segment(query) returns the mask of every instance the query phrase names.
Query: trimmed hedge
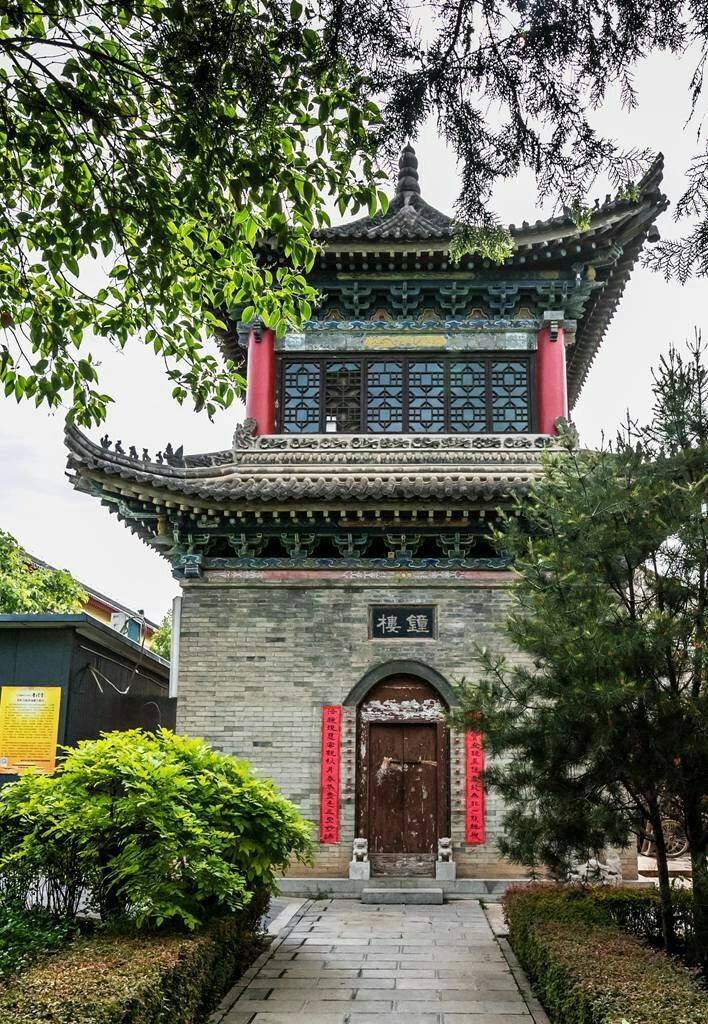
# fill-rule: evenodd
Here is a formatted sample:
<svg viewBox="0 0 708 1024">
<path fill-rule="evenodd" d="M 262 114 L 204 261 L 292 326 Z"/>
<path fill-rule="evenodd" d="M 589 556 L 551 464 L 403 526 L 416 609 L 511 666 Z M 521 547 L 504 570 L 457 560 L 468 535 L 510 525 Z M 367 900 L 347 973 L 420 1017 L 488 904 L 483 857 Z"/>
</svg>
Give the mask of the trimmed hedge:
<svg viewBox="0 0 708 1024">
<path fill-rule="evenodd" d="M 623 929 L 659 946 L 662 942 L 661 907 L 660 895 L 657 889 L 630 889 L 618 887 L 599 887 L 587 891 L 587 897 L 600 912 Z M 672 899 L 676 936 L 686 950 L 690 950 L 693 934 L 693 904 L 691 891 L 685 889 L 674 889 Z"/>
<path fill-rule="evenodd" d="M 41 956 L 65 946 L 73 936 L 75 930 L 65 922 L 56 920 L 44 907 L 34 907 L 30 909 L 19 907 L 8 907 L 0 904 L 0 978 L 25 968 Z"/>
<path fill-rule="evenodd" d="M 587 890 L 543 885 L 509 889 L 505 899 L 505 909 L 510 931 L 510 942 L 554 1024 L 708 1024 L 708 995 L 690 970 L 662 952 L 651 948 L 607 919 L 609 908 L 588 895 Z M 625 898 L 620 896 L 615 907 Z"/>
<path fill-rule="evenodd" d="M 216 920 L 204 932 L 188 934 L 151 934 L 129 935 L 100 932 L 89 938 L 78 939 L 60 952 L 22 971 L 0 989 L 0 1024 L 199 1024 L 206 1019 L 230 985 L 250 964 L 263 947 L 263 941 L 250 927 L 252 922 L 240 916 Z"/>
</svg>

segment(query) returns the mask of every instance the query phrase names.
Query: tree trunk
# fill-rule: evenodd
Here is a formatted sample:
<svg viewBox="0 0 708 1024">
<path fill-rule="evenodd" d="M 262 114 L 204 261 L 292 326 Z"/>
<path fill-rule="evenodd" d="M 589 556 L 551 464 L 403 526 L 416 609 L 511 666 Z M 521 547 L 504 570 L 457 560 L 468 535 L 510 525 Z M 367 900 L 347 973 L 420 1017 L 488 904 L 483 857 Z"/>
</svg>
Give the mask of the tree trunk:
<svg viewBox="0 0 708 1024">
<path fill-rule="evenodd" d="M 665 842 L 658 801 L 652 799 L 649 804 L 649 819 L 653 832 L 657 865 L 658 884 L 660 894 L 662 934 L 665 948 L 669 952 L 674 952 L 677 946 L 675 928 L 672 893 Z"/>
<path fill-rule="evenodd" d="M 702 802 L 698 802 L 695 806 L 685 806 L 685 817 L 686 833 L 691 857 L 692 869 L 694 936 L 693 954 L 704 973 L 708 978 L 708 865 L 706 831 Z"/>
</svg>

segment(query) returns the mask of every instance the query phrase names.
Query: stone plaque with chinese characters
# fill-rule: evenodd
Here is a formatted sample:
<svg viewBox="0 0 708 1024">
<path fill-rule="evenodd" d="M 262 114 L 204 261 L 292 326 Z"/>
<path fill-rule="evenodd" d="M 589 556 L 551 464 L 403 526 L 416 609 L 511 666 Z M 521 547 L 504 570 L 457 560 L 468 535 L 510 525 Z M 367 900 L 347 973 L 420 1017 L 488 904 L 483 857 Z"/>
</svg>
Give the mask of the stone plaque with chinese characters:
<svg viewBox="0 0 708 1024">
<path fill-rule="evenodd" d="M 370 636 L 374 639 L 435 639 L 435 606 L 421 605 L 408 605 L 386 606 L 377 605 L 370 608 Z"/>
</svg>

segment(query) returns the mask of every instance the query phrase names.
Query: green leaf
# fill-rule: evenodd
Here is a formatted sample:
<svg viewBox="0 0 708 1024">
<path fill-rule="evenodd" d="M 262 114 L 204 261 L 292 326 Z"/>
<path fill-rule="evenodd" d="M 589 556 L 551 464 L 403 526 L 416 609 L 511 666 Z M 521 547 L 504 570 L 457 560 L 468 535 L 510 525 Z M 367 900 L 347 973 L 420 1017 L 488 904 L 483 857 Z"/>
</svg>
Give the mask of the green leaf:
<svg viewBox="0 0 708 1024">
<path fill-rule="evenodd" d="M 223 32 L 223 11 L 219 5 L 186 6 L 178 15 L 164 3 L 101 5 L 88 17 L 84 6 L 61 2 L 51 16 L 57 22 L 81 26 L 62 48 L 62 60 L 54 60 L 43 40 L 56 30 L 39 8 L 20 4 L 11 25 L 0 12 L 0 38 L 10 32 L 19 52 L 36 54 L 35 61 L 0 62 L 0 89 L 7 105 L 0 127 L 0 175 L 7 218 L 0 219 L 0 272 L 3 309 L 12 320 L 2 331 L 8 354 L 0 368 L 0 384 L 8 394 L 52 407 L 61 403 L 69 420 L 85 426 L 103 421 L 110 399 L 97 376 L 103 372 L 98 356 L 106 342 L 127 351 L 142 341 L 161 359 L 179 402 L 189 396 L 208 412 L 233 402 L 234 384 L 230 367 L 208 356 L 201 344 L 201 326 L 222 329 L 219 311 L 241 292 L 254 317 L 262 304 L 279 331 L 299 321 L 304 291 L 298 271 L 312 268 L 315 248 L 305 237 L 327 221 L 330 196 L 346 210 L 348 197 L 374 185 L 367 130 L 380 117 L 368 98 L 372 84 L 342 61 L 324 62 L 321 33 L 308 23 L 313 15 L 300 0 L 293 0 L 284 21 L 275 9 L 256 10 L 248 0 L 233 36 Z M 195 53 L 212 52 L 214 39 L 220 39 L 218 89 L 191 72 Z M 272 265 L 255 252 L 266 238 L 277 247 Z M 242 53 L 258 53 L 259 73 L 255 78 Z M 52 357 L 43 371 L 35 369 L 49 353 Z M 77 350 L 86 361 L 74 363 Z"/>
</svg>

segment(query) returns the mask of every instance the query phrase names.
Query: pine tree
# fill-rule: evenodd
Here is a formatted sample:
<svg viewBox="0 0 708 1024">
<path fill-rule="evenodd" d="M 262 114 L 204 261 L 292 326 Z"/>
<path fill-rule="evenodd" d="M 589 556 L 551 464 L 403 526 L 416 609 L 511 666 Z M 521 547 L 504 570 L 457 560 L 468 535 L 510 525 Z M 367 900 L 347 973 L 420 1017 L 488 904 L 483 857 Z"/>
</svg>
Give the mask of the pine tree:
<svg viewBox="0 0 708 1024">
<path fill-rule="evenodd" d="M 504 756 L 488 774 L 507 801 L 505 852 L 515 860 L 533 865 L 543 864 L 562 875 L 572 859 L 628 842 L 643 818 L 649 821 L 656 837 L 665 943 L 674 946 L 671 896 L 661 820 L 668 807 L 686 830 L 692 862 L 697 961 L 708 967 L 708 667 L 706 647 L 708 600 L 708 372 L 699 338 L 686 359 L 673 349 L 654 375 L 655 404 L 651 424 L 640 429 L 630 422 L 614 447 L 592 452 L 575 449 L 570 438 L 567 451 L 546 461 L 544 475 L 517 517 L 507 517 L 496 540 L 515 555 L 518 576 L 507 626 L 510 637 L 529 658 L 515 667 L 487 652 L 479 652 L 484 672 L 480 684 L 463 686 L 465 708 L 482 713 L 489 753 Z"/>
</svg>

